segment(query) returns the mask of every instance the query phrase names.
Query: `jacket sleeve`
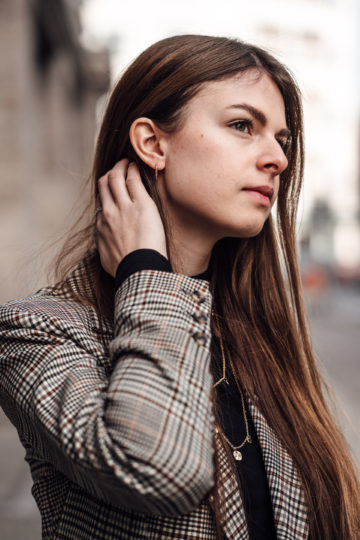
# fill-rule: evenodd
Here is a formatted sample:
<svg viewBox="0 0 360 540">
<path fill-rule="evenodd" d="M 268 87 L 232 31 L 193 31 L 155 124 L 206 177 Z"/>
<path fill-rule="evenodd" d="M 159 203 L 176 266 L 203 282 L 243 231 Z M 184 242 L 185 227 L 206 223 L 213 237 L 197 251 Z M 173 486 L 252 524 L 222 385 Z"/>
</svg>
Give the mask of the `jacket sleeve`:
<svg viewBox="0 0 360 540">
<path fill-rule="evenodd" d="M 0 403 L 19 431 L 21 438 L 31 445 L 37 458 L 48 461 L 72 480 L 97 497 L 114 504 L 145 513 L 170 516 L 189 512 L 195 509 L 213 485 L 213 452 L 212 445 L 213 415 L 210 397 L 212 381 L 210 373 L 210 320 L 211 298 L 206 282 L 175 274 L 155 271 L 144 271 L 130 275 L 116 292 L 114 335 L 109 347 L 114 371 L 108 379 L 96 363 L 99 342 L 90 338 L 90 333 L 70 309 L 59 308 L 54 300 L 31 301 L 13 302 L 0 308 Z"/>
</svg>

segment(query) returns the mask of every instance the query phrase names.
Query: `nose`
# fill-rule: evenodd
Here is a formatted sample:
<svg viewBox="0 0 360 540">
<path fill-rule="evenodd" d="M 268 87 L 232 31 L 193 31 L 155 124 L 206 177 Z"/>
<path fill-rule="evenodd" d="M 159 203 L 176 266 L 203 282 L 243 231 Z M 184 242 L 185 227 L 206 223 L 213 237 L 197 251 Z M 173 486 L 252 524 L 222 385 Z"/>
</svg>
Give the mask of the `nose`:
<svg viewBox="0 0 360 540">
<path fill-rule="evenodd" d="M 260 168 L 274 176 L 280 175 L 288 166 L 288 161 L 286 157 L 284 152 L 279 143 L 276 139 L 272 139 L 271 141 L 267 141 L 267 145 L 264 145 L 262 153 L 259 157 L 258 164 L 259 168 Z"/>
</svg>

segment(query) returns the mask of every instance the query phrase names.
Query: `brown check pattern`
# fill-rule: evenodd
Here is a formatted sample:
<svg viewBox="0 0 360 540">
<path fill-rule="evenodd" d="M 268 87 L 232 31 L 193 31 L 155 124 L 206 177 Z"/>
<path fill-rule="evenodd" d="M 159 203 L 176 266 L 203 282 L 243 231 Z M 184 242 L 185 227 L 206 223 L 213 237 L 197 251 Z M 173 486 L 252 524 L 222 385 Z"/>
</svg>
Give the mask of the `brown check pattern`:
<svg viewBox="0 0 360 540">
<path fill-rule="evenodd" d="M 42 517 L 43 539 L 215 539 L 213 512 L 207 496 L 213 485 L 213 417 L 210 393 L 212 382 L 210 371 L 210 321 L 211 299 L 207 282 L 175 274 L 149 270 L 136 273 L 126 279 L 115 295 L 115 323 L 108 323 L 106 330 L 110 354 L 106 353 L 99 335 L 100 323 L 94 309 L 71 300 L 64 290 L 44 289 L 24 300 L 9 302 L 0 308 L 0 404 L 18 431 L 34 481 L 33 493 Z M 278 539 L 291 540 L 307 539 L 306 510 L 300 485 L 291 460 L 255 406 L 251 404 L 251 410 L 263 452 L 274 509 Z M 231 474 L 223 447 L 217 441 L 221 473 L 226 497 L 223 526 L 224 538 L 248 540 L 244 511 L 236 479 Z M 77 290 L 90 285 L 81 281 L 79 268 L 69 282 Z"/>
</svg>

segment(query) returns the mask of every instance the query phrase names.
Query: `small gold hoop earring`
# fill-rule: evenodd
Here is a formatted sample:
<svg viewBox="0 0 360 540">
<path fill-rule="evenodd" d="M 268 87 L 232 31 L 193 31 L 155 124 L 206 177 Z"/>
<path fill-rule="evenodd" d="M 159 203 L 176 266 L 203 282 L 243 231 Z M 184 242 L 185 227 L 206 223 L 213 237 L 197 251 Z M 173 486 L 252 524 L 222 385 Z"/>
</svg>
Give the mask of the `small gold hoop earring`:
<svg viewBox="0 0 360 540">
<path fill-rule="evenodd" d="M 156 163 L 155 168 L 155 180 L 157 183 L 158 179 L 158 167 Z"/>
</svg>

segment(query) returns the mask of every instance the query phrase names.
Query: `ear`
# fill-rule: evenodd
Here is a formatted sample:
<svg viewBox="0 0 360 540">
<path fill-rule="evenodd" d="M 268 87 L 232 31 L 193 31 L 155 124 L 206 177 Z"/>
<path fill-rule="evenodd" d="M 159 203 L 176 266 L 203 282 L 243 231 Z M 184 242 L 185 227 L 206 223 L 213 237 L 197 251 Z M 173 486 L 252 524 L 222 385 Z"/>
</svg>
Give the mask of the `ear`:
<svg viewBox="0 0 360 540">
<path fill-rule="evenodd" d="M 150 118 L 142 117 L 135 120 L 132 124 L 129 131 L 129 135 L 131 143 L 136 153 L 144 163 L 154 169 L 161 170 L 165 169 L 165 151 L 166 147 L 165 134 Z"/>
</svg>

